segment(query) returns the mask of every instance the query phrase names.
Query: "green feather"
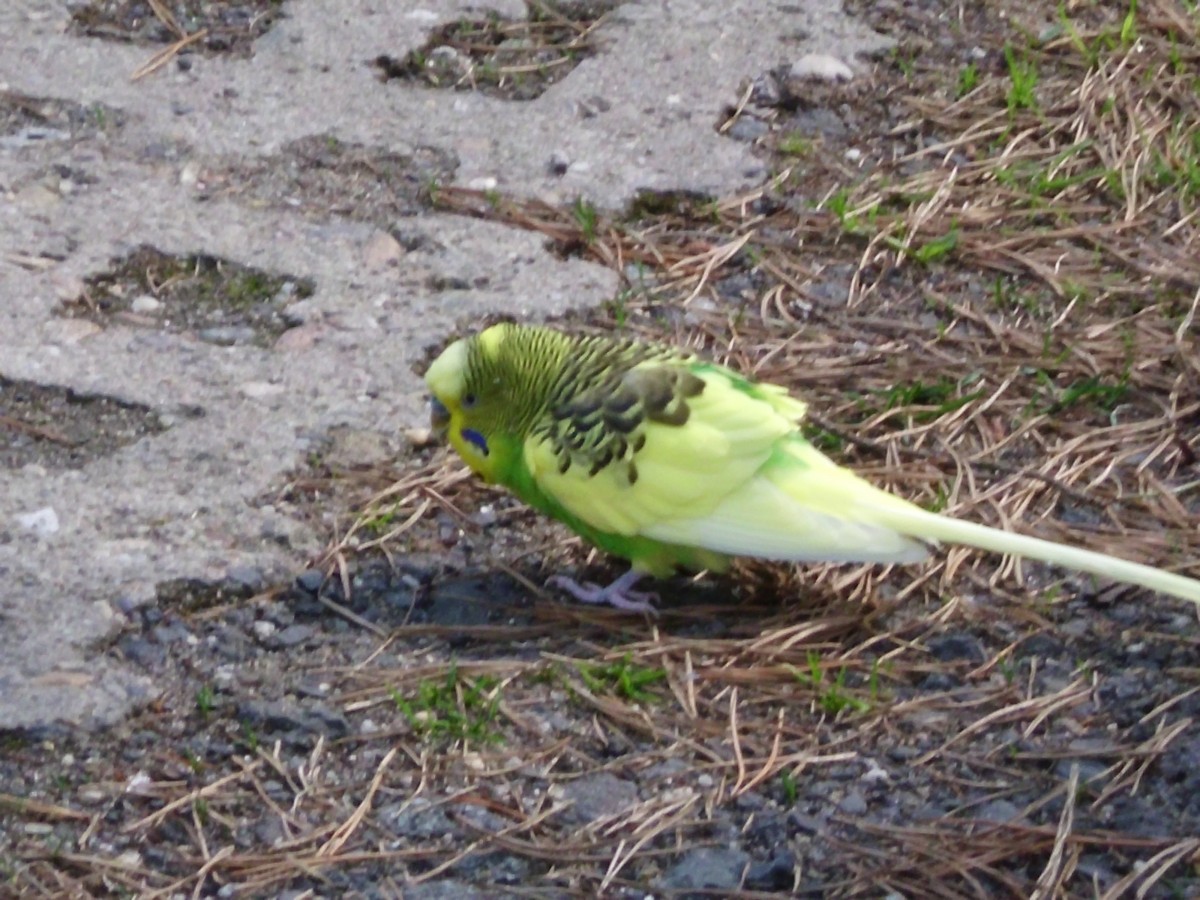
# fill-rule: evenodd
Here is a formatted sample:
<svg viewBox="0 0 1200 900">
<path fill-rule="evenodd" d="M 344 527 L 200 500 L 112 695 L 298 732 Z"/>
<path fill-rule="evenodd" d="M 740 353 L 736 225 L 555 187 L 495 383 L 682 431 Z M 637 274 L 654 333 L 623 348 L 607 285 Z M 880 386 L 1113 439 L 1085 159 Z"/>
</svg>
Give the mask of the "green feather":
<svg viewBox="0 0 1200 900">
<path fill-rule="evenodd" d="M 532 507 L 563 522 L 595 546 L 630 561 L 635 569 L 662 577 L 678 569 L 725 569 L 731 556 L 741 555 L 788 561 L 911 562 L 925 557 L 931 544 L 944 541 L 1023 556 L 1138 585 L 1200 603 L 1200 581 L 1101 554 L 939 516 L 878 489 L 819 453 L 799 431 L 806 406 L 778 386 L 762 384 L 676 348 L 589 336 L 570 336 L 550 329 L 503 324 L 451 345 L 433 364 L 426 376 L 453 445 L 478 474 L 507 488 Z"/>
</svg>

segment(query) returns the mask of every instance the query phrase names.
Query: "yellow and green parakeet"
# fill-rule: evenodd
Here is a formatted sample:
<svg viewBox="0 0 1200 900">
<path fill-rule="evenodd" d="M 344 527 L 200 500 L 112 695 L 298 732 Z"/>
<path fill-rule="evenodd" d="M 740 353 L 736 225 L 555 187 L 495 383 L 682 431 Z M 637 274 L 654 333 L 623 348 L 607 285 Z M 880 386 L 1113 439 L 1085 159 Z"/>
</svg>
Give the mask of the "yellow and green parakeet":
<svg viewBox="0 0 1200 900">
<path fill-rule="evenodd" d="M 632 590 L 641 575 L 667 576 L 678 569 L 722 571 L 734 555 L 783 561 L 912 562 L 925 558 L 931 545 L 943 541 L 1023 556 L 1138 585 L 1200 603 L 1200 581 L 1097 553 L 936 515 L 880 490 L 821 454 L 799 429 L 807 407 L 783 388 L 760 383 L 680 349 L 593 336 L 572 336 L 544 327 L 501 324 L 448 345 L 425 375 L 432 394 L 432 418 L 472 470 L 485 480 L 505 486 L 527 504 L 563 522 L 595 546 L 631 562 L 630 571 L 607 587 L 551 579 L 581 600 L 633 610 L 650 610 L 653 595 Z"/>
</svg>

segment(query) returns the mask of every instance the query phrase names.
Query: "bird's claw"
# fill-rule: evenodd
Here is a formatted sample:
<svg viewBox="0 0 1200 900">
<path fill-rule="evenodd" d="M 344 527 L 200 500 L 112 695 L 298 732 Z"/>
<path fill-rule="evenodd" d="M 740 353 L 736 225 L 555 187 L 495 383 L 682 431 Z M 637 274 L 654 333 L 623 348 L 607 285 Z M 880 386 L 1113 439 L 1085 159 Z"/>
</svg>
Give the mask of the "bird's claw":
<svg viewBox="0 0 1200 900">
<path fill-rule="evenodd" d="M 655 616 L 658 612 L 654 605 L 659 601 L 658 593 L 637 591 L 630 589 L 640 575 L 631 571 L 604 588 L 592 582 L 581 584 L 569 577 L 561 575 L 551 576 L 545 583 L 549 586 L 561 588 L 581 602 L 591 604 L 607 604 L 624 611 L 649 613 Z"/>
</svg>

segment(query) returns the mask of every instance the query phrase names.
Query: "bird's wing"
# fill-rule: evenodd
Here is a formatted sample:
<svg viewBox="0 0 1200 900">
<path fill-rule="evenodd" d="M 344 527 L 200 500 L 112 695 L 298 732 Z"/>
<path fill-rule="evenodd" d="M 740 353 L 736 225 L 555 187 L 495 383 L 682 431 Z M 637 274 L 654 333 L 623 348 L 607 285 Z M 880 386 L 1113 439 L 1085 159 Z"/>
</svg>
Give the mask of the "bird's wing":
<svg viewBox="0 0 1200 900">
<path fill-rule="evenodd" d="M 832 483 L 841 474 L 874 491 L 814 450 L 810 457 L 792 452 L 791 446 L 808 447 L 796 430 L 806 407 L 780 387 L 756 384 L 719 365 L 647 361 L 619 378 L 578 393 L 532 432 L 525 446 L 525 461 L 539 489 L 592 528 L 612 534 L 647 537 L 666 543 L 698 547 L 722 553 L 780 559 L 915 559 L 923 555 L 923 547 L 883 526 L 842 519 Z M 803 501 L 805 487 L 789 469 L 806 470 L 817 505 Z"/>
<path fill-rule="evenodd" d="M 728 554 L 797 562 L 915 562 L 927 556 L 928 544 L 895 529 L 887 513 L 915 508 L 906 501 L 882 491 L 825 457 L 797 433 L 781 440 L 756 474 L 738 489 L 727 494 L 706 515 L 673 519 L 648 525 L 643 534 L 658 540 L 716 550 Z"/>
<path fill-rule="evenodd" d="M 622 376 L 583 390 L 551 412 L 547 421 L 533 430 L 525 446 L 525 461 L 538 487 L 587 525 L 608 533 L 639 535 L 650 525 L 679 517 L 702 516 L 715 507 L 722 497 L 745 483 L 768 457 L 776 440 L 796 426 L 770 402 L 736 390 L 737 376 L 718 367 L 668 362 L 650 362 L 634 367 Z M 796 413 L 804 409 L 797 401 L 792 401 Z"/>
</svg>

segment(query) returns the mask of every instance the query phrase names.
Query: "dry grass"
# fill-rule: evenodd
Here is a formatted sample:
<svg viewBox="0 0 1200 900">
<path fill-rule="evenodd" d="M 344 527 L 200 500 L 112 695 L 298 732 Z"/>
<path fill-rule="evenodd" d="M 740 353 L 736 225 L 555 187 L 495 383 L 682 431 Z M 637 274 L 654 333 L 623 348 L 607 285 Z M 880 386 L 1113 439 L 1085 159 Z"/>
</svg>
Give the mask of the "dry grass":
<svg viewBox="0 0 1200 900">
<path fill-rule="evenodd" d="M 606 0 L 561 3 L 544 0 L 527 0 L 526 18 L 511 21 L 491 12 L 479 18 L 465 18 L 434 28 L 424 45 L 399 60 L 384 54 L 373 61 L 385 80 L 397 79 L 436 88 L 476 91 L 513 100 L 533 100 L 550 86 L 566 77 L 580 62 L 598 50 L 592 35 L 615 4 Z"/>
<path fill-rule="evenodd" d="M 22 857 L 16 883 L 30 895 L 83 896 L 106 891 L 165 897 L 232 883 L 263 897 L 296 882 L 335 891 L 339 869 L 368 869 L 381 887 L 456 873 L 467 860 L 498 849 L 533 862 L 540 874 L 521 889 L 529 896 L 591 896 L 644 886 L 681 850 L 725 840 L 710 829 L 715 812 L 757 794 L 794 807 L 805 785 L 845 791 L 838 773 L 857 765 L 851 784 L 878 785 L 876 816 L 824 812 L 795 852 L 824 851 L 795 877 L 808 890 L 831 896 L 1156 896 L 1170 877 L 1195 879 L 1200 842 L 1187 835 L 1139 836 L 1109 824 L 1113 810 L 1145 793 L 1156 766 L 1196 726 L 1188 710 L 1197 684 L 1195 624 L 1162 599 L 1086 585 L 1036 567 L 953 548 L 923 569 L 812 567 L 802 572 L 752 565 L 645 624 L 611 611 L 555 604 L 538 589 L 541 569 L 582 564 L 584 549 L 535 532 L 526 544 L 502 544 L 470 517 L 482 502 L 503 503 L 436 451 L 395 470 L 296 480 L 293 495 L 337 495 L 354 511 L 320 563 L 348 589 L 356 558 L 440 547 L 447 521 L 492 551 L 486 567 L 510 573 L 537 598 L 526 624 L 459 629 L 407 626 L 381 631 L 374 652 L 354 664 L 320 670 L 347 716 L 388 722 L 382 729 L 317 744 L 305 758 L 261 746 L 224 775 L 111 786 L 128 835 L 190 847 L 169 874 L 134 858 L 104 856 L 93 845 L 99 814 L 68 850 Z M 622 329 L 699 346 L 725 362 L 805 393 L 815 408 L 813 440 L 878 483 L 932 507 L 1200 575 L 1196 309 L 1200 299 L 1200 146 L 1183 125 L 1197 117 L 1197 17 L 1163 0 L 1141 5 L 1132 25 L 1113 14 L 1016 53 L 1012 67 L 1038 77 L 1021 103 L 1012 77 L 985 77 L 958 99 L 900 84 L 913 118 L 869 147 L 870 172 L 844 185 L 809 178 L 821 201 L 807 208 L 791 171 L 750 195 L 616 220 L 581 204 L 570 210 L 450 188 L 436 194 L 439 206 L 542 231 L 562 247 L 625 271 L 640 262 L 648 273 L 605 310 L 572 318 L 571 328 Z M 561 785 L 612 770 L 650 785 L 640 803 L 578 827 L 567 823 Z M 398 697 L 443 682 L 459 714 L 488 710 L 483 727 L 440 742 L 395 711 Z M 429 801 L 476 835 L 470 842 L 399 843 L 377 820 L 382 807 Z M 1144 713 L 1129 715 L 1105 690 L 1136 641 L 1170 661 Z M 215 838 L 217 824 L 265 814 L 281 823 L 283 840 L 246 850 Z M 935 640 L 964 630 L 980 639 L 981 659 L 937 655 Z M 1163 606 L 1127 628 L 1104 614 L 1125 599 Z M 51 804 L 25 810 L 29 819 L 60 819 L 76 812 Z M 1099 853 L 1114 876 L 1105 886 L 1082 864 Z M 1048 637 L 1075 661 L 1023 649 Z M 831 303 L 815 287 L 841 278 L 845 302 Z M 940 801 L 926 816 L 904 803 L 917 792 Z M 352 781 L 339 776 L 348 754 L 366 762 Z M 478 642 L 458 655 L 442 639 L 453 633 Z M 467 812 L 495 815 L 504 827 L 481 829 Z M 986 807 L 1021 798 L 1004 822 Z M 669 760 L 676 773 L 655 783 L 648 773 Z M 742 814 L 748 832 L 765 809 Z M 921 150 L 896 151 L 919 136 Z"/>
</svg>

